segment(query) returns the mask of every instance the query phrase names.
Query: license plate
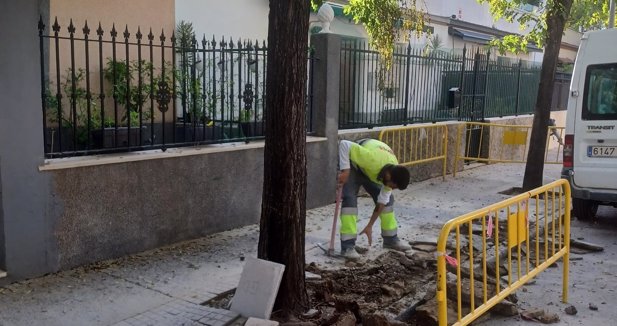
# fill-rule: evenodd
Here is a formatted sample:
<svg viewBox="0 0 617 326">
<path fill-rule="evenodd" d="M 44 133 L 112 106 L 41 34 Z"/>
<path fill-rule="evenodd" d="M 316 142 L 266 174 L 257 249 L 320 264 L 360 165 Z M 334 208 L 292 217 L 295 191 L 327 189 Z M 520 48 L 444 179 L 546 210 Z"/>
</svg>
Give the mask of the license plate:
<svg viewBox="0 0 617 326">
<path fill-rule="evenodd" d="M 588 152 L 587 150 L 588 157 L 613 157 L 617 158 L 617 146 L 588 146 Z"/>
</svg>

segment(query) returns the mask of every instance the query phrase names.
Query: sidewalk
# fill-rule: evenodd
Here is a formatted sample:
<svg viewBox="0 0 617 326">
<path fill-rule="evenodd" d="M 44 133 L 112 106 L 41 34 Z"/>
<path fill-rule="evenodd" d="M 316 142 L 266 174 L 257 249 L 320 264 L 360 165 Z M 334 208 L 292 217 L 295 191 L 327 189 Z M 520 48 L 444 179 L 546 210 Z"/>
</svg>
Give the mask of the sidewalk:
<svg viewBox="0 0 617 326">
<path fill-rule="evenodd" d="M 226 310 L 210 308 L 200 304 L 237 286 L 245 256 L 256 256 L 259 232 L 257 224 L 176 245 L 14 284 L 0 290 L 0 325 L 223 325 L 235 319 L 237 315 Z M 412 184 L 407 190 L 395 192 L 395 206 L 400 226 L 400 236 L 407 240 L 435 239 L 446 220 L 507 198 L 497 193 L 522 184 L 524 164 L 496 164 L 468 169 L 454 178 L 449 175 L 444 182 L 439 178 Z M 335 268 L 344 265 L 341 261 L 328 258 L 314 244 L 329 241 L 334 204 L 307 212 L 307 263 L 314 262 Z M 598 227 L 607 246 L 604 254 L 613 258 L 600 257 L 596 260 L 605 263 L 599 271 L 604 283 L 616 282 L 614 254 L 617 250 L 615 239 L 616 221 L 610 221 L 608 226 Z M 609 324 L 617 318 L 617 312 L 607 306 L 601 306 L 601 302 L 615 303 L 616 299 L 612 288 L 598 288 L 597 292 L 607 299 L 596 298 L 601 313 L 605 309 L 602 319 L 594 319 L 593 324 Z M 578 289 L 584 288 L 586 296 L 599 285 L 598 281 L 582 284 L 573 275 L 586 272 L 581 263 L 579 269 L 574 262 L 571 268 L 571 284 L 579 283 L 571 292 L 571 298 L 576 299 Z M 360 216 L 359 229 L 365 224 L 372 209 L 372 201 L 362 197 L 359 201 Z M 545 183 L 559 178 L 560 166 L 547 166 L 545 170 Z M 377 238 L 367 256 L 377 256 L 381 251 L 381 241 Z M 580 306 L 578 316 L 568 316 L 573 324 L 580 325 L 584 307 Z M 594 226 L 582 225 L 582 229 L 587 230 L 588 240 L 594 242 Z M 550 301 L 558 304 L 560 287 L 558 282 Z M 514 319 L 495 321 L 499 325 L 519 325 Z M 530 292 L 536 292 L 536 300 L 541 300 L 546 293 L 540 288 L 536 291 L 530 288 Z M 358 244 L 367 247 L 368 243 L 363 236 Z M 547 287 L 555 283 L 549 279 Z"/>
</svg>

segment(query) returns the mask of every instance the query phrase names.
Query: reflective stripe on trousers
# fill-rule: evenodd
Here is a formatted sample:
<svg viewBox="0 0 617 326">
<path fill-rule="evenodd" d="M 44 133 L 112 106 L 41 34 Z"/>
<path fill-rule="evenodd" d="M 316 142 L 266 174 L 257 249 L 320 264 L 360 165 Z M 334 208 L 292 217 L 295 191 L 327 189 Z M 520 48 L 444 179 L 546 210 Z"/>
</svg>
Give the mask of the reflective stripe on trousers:
<svg viewBox="0 0 617 326">
<path fill-rule="evenodd" d="M 357 238 L 357 215 L 358 209 L 355 207 L 343 207 L 341 213 L 341 226 L 340 233 L 341 241 L 351 240 Z M 382 236 L 389 237 L 396 236 L 398 226 L 392 206 L 386 206 L 380 215 L 381 231 Z"/>
<path fill-rule="evenodd" d="M 396 219 L 394 211 L 392 206 L 385 206 L 380 216 L 382 236 L 387 237 L 397 236 L 397 228 L 398 228 Z"/>
<path fill-rule="evenodd" d="M 345 240 L 355 239 L 357 236 L 357 215 L 358 209 L 355 207 L 343 207 L 341 210 L 341 216 L 340 214 L 341 224 L 340 233 L 341 241 L 347 241 Z"/>
</svg>

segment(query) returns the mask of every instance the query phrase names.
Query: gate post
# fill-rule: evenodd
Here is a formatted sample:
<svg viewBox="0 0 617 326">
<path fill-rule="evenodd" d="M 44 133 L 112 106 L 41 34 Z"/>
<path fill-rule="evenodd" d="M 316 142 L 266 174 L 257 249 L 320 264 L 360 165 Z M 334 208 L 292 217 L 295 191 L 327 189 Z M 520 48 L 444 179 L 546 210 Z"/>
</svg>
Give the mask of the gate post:
<svg viewBox="0 0 617 326">
<path fill-rule="evenodd" d="M 312 63 L 312 81 L 313 93 L 311 105 L 312 109 L 311 121 L 314 132 L 314 136 L 327 138 L 327 151 L 312 151 L 312 146 L 307 146 L 311 159 L 307 162 L 309 166 L 308 171 L 313 171 L 309 165 L 314 164 L 326 165 L 327 169 L 313 175 L 309 175 L 307 185 L 307 193 L 312 195 L 307 198 L 307 207 L 314 207 L 321 203 L 331 202 L 335 197 L 338 150 L 339 93 L 340 84 L 341 36 L 329 33 L 321 33 L 311 36 L 310 44 L 314 51 Z"/>
<path fill-rule="evenodd" d="M 465 73 L 466 55 L 467 50 L 465 44 L 463 50 L 462 63 L 461 69 L 460 84 L 460 91 L 461 97 L 460 102 L 458 108 L 458 120 L 461 121 L 462 119 L 462 112 L 465 110 L 461 110 L 465 102 L 464 80 Z"/>
</svg>

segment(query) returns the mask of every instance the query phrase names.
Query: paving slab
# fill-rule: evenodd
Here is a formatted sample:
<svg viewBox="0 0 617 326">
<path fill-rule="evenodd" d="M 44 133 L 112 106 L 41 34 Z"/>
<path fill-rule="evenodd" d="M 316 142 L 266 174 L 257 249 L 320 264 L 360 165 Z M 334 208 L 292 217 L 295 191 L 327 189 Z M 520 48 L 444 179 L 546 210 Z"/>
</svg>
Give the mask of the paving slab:
<svg viewBox="0 0 617 326">
<path fill-rule="evenodd" d="M 121 279 L 116 278 L 103 273 L 90 271 L 86 272 L 79 269 L 68 272 L 51 275 L 29 281 L 17 283 L 2 289 L 0 296 L 0 325 L 38 325 L 55 326 L 110 325 L 141 312 L 157 307 L 170 301 L 170 297 Z"/>
</svg>

